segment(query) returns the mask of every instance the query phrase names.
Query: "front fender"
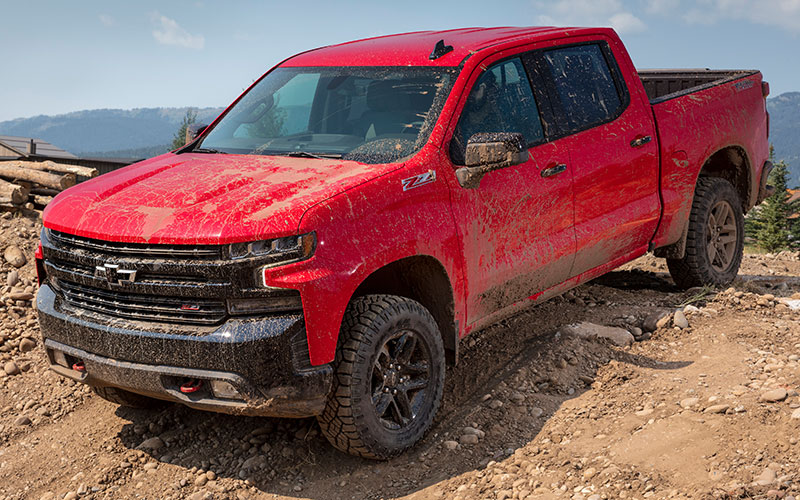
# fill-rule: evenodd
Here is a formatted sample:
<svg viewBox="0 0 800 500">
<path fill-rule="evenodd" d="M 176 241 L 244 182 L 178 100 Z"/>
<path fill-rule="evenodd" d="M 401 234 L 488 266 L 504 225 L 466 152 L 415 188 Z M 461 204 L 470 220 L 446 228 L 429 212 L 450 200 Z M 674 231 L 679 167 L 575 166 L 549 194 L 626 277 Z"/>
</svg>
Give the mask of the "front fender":
<svg viewBox="0 0 800 500">
<path fill-rule="evenodd" d="M 380 177 L 336 196 L 312 208 L 304 215 L 299 228 L 301 233 L 316 231 L 317 246 L 314 256 L 307 261 L 269 271 L 267 285 L 298 289 L 302 298 L 311 364 L 316 365 L 331 362 L 334 358 L 341 322 L 348 303 L 360 284 L 375 271 L 395 261 L 411 256 L 428 255 L 440 261 L 450 277 L 455 297 L 464 296 L 457 288 L 464 285 L 460 267 L 460 249 L 451 209 L 448 188 L 445 182 L 429 181 L 409 190 L 407 179 L 433 170 L 420 165 L 410 166 Z"/>
</svg>

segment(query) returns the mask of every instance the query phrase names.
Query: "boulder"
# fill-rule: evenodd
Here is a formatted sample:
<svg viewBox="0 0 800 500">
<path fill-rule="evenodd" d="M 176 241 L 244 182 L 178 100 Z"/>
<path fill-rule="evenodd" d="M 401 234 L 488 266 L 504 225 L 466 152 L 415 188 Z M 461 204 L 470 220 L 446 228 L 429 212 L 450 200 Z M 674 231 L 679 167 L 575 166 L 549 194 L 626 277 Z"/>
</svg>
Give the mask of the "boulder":
<svg viewBox="0 0 800 500">
<path fill-rule="evenodd" d="M 586 339 L 601 338 L 610 340 L 614 344 L 618 346 L 629 346 L 634 342 L 634 338 L 632 334 L 623 328 L 612 327 L 585 322 L 573 324 L 567 326 L 562 329 L 563 333 Z"/>
</svg>

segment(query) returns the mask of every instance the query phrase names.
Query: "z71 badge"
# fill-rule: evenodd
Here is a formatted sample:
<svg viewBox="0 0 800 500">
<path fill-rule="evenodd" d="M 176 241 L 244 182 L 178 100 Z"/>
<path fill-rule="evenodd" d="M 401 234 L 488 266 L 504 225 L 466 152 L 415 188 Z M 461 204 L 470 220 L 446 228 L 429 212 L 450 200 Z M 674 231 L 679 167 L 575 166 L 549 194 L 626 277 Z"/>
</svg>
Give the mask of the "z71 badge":
<svg viewBox="0 0 800 500">
<path fill-rule="evenodd" d="M 403 191 L 405 191 L 427 184 L 434 182 L 436 179 L 436 172 L 433 170 L 429 170 L 429 171 L 409 178 L 403 179 L 401 182 L 403 187 Z"/>
</svg>

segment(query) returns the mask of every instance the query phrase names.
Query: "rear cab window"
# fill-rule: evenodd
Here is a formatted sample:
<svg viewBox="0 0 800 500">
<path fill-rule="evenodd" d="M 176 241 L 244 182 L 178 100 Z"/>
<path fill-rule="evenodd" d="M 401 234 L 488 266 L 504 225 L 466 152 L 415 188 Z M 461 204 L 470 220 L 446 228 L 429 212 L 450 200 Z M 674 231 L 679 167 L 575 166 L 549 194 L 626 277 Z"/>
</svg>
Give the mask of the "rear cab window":
<svg viewBox="0 0 800 500">
<path fill-rule="evenodd" d="M 594 42 L 538 51 L 534 58 L 534 63 L 547 87 L 554 113 L 553 120 L 559 130 L 559 136 L 575 133 L 614 120 L 624 111 L 630 100 L 627 88 L 611 51 L 606 42 Z"/>
</svg>

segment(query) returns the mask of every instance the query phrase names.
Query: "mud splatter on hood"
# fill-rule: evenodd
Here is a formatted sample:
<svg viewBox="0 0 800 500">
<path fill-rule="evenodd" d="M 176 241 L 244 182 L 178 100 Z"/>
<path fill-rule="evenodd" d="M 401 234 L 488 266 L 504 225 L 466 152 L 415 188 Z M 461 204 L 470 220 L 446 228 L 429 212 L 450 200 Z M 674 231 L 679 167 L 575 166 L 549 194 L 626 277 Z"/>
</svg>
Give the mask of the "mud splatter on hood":
<svg viewBox="0 0 800 500">
<path fill-rule="evenodd" d="M 48 206 L 43 214 L 44 224 L 47 228 L 81 236 L 112 241 L 181 244 L 219 244 L 254 240 L 296 233 L 301 218 L 308 208 L 338 193 L 397 168 L 399 164 L 371 165 L 339 160 L 233 155 L 168 154 L 127 167 L 80 184 L 61 193 Z"/>
</svg>

